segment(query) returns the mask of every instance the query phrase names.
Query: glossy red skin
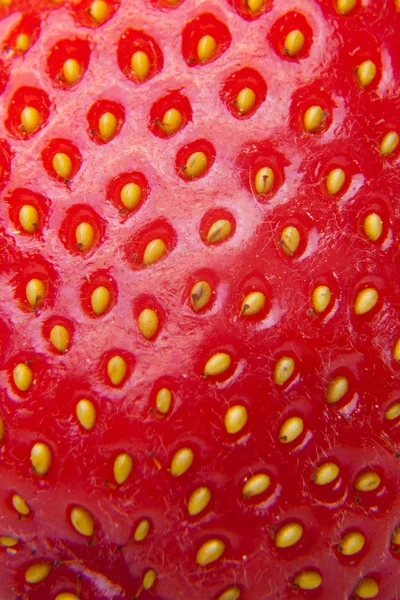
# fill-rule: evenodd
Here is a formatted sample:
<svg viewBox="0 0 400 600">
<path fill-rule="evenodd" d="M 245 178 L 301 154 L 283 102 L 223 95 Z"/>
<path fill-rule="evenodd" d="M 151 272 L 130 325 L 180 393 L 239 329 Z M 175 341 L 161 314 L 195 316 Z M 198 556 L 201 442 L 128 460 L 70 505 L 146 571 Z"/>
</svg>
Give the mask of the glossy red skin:
<svg viewBox="0 0 400 600">
<path fill-rule="evenodd" d="M 399 368 L 391 356 L 399 331 L 398 201 L 400 190 L 398 151 L 383 160 L 378 146 L 386 131 L 400 129 L 398 89 L 400 77 L 398 40 L 400 17 L 393 2 L 373 1 L 346 17 L 338 16 L 330 1 L 303 0 L 300 7 L 314 34 L 308 58 L 287 62 L 267 39 L 273 24 L 295 5 L 278 1 L 271 11 L 249 23 L 222 1 L 184 2 L 175 9 L 161 11 L 159 2 L 132 0 L 121 5 L 103 27 L 81 28 L 71 7 L 48 12 L 44 1 L 40 37 L 24 57 L 4 55 L 8 82 L 2 97 L 2 123 L 6 119 L 10 98 L 21 85 L 40 87 L 52 101 L 48 123 L 30 139 L 16 139 L 1 124 L 0 133 L 11 149 L 11 173 L 3 172 L 1 283 L 1 414 L 6 426 L 0 466 L 0 534 L 20 537 L 15 555 L 4 551 L 0 571 L 3 599 L 51 600 L 61 591 L 77 592 L 82 600 L 134 598 L 146 569 L 154 568 L 158 582 L 139 599 L 210 600 L 235 583 L 244 600 L 308 598 L 348 600 L 360 578 L 372 574 L 380 586 L 379 600 L 395 600 L 400 590 L 399 562 L 389 542 L 400 516 L 397 422 L 384 422 L 384 411 L 399 395 Z M 229 28 L 233 42 L 215 62 L 199 67 L 187 66 L 181 52 L 181 31 L 202 12 L 212 13 Z M 119 70 L 115 44 L 130 25 L 154 38 L 164 55 L 164 68 L 148 82 L 137 86 Z M 91 49 L 89 67 L 82 80 L 69 91 L 55 84 L 45 71 L 48 54 L 58 39 L 88 38 Z M 227 78 L 242 67 L 256 69 L 267 83 L 267 97 L 250 119 L 237 119 L 219 97 Z M 153 135 L 148 116 L 154 102 L 176 88 L 189 99 L 193 114 L 181 131 L 167 139 Z M 51 178 L 41 164 L 41 150 L 54 138 L 70 139 L 82 155 L 82 165 L 68 186 Z M 114 141 L 99 145 L 89 136 L 87 115 L 91 106 L 102 97 L 125 108 L 125 121 Z M 78 254 L 59 233 L 75 205 L 89 206 L 99 237 L 92 252 Z M 215 162 L 203 179 L 187 182 L 176 169 L 176 157 L 182 148 L 197 139 L 207 139 L 215 149 Z M 120 213 L 107 191 L 114 177 L 129 171 L 139 172 L 148 184 L 144 202 L 133 214 Z M 281 184 L 263 203 L 256 200 L 248 182 L 246 156 L 255 157 L 254 150 L 267 148 Z M 8 199 L 17 187 L 37 192 L 44 227 L 33 237 L 22 232 Z M 385 78 L 376 89 L 361 90 L 355 80 L 352 50 L 360 46 L 359 55 L 383 56 Z M 326 132 L 306 135 L 298 118 L 306 98 L 320 98 L 335 110 Z M 170 254 L 150 269 L 133 263 L 131 249 L 141 247 L 148 232 L 166 234 Z M 112 277 L 113 301 L 111 309 L 99 319 L 89 315 L 87 277 Z M 236 229 L 228 241 L 210 249 L 201 230 L 217 208 L 230 215 Z M 144 340 L 136 325 L 138 305 L 151 297 L 159 308 L 161 330 L 153 342 Z M 335 372 L 347 373 L 355 403 L 329 407 L 325 398 L 327 381 Z M 327 456 L 341 466 L 341 483 L 337 491 L 317 488 L 310 479 L 315 468 Z M 354 562 L 339 557 L 334 546 L 345 530 L 359 530 L 366 536 L 366 548 Z M 76 504 L 86 507 L 96 519 L 96 536 L 90 543 L 71 528 L 67 512 Z M 283 227 L 295 223 L 309 242 L 301 257 L 285 257 L 278 242 Z M 292 519 L 304 524 L 304 538 L 295 548 L 278 551 L 274 544 L 275 528 Z M 130 365 L 128 380 L 117 390 L 106 383 L 105 358 L 118 349 Z M 206 359 L 221 349 L 231 353 L 234 365 L 220 383 L 201 377 Z M 309 297 L 315 284 L 326 282 L 333 289 L 336 305 L 328 319 L 314 315 Z M 254 288 L 266 291 L 269 310 L 259 320 L 239 317 L 243 295 Z M 208 278 L 215 292 L 210 309 L 196 315 L 188 302 L 191 286 L 200 278 Z M 257 501 L 244 501 L 240 495 L 244 477 L 266 470 L 273 485 Z M 353 316 L 354 295 L 366 284 L 376 286 L 381 300 L 376 311 L 362 318 Z M 224 557 L 206 568 L 197 566 L 194 558 L 201 543 L 212 536 L 226 541 Z M 27 307 L 23 292 L 27 279 L 41 274 L 48 284 L 47 299 L 37 313 Z M 53 451 L 53 464 L 44 479 L 31 472 L 30 449 L 35 441 L 45 441 Z M 329 169 L 340 164 L 353 177 L 346 194 L 330 198 L 322 184 Z M 384 242 L 370 243 L 361 232 L 362 214 L 378 208 L 385 220 Z M 238 436 L 227 435 L 223 421 L 228 406 L 239 403 L 248 407 L 248 423 Z M 111 484 L 113 459 L 121 451 L 131 452 L 135 465 L 130 479 L 119 488 Z M 352 487 L 356 476 L 368 466 L 377 469 L 383 482 L 377 492 L 358 497 Z M 306 431 L 295 446 L 278 443 L 278 431 L 285 418 L 301 415 Z M 54 318 L 71 329 L 72 342 L 66 355 L 57 355 L 47 339 Z M 281 389 L 273 380 L 274 363 L 283 354 L 296 358 L 296 380 Z M 75 404 L 81 397 L 90 397 L 97 407 L 97 424 L 87 433 L 76 423 Z M 213 499 L 202 515 L 189 518 L 185 502 L 198 485 L 208 485 Z M 308 567 L 323 574 L 323 585 L 315 592 L 302 592 L 289 585 L 295 574 Z M 178 479 L 167 471 L 175 450 L 189 445 L 196 455 L 191 469 Z M 24 394 L 12 384 L 12 368 L 22 360 L 30 360 L 36 383 Z M 38 585 L 24 584 L 26 566 L 42 559 L 57 561 L 48 578 Z M 174 393 L 172 409 L 166 418 L 155 414 L 156 391 L 166 384 Z M 152 529 L 145 542 L 127 544 L 139 519 L 150 518 Z M 33 511 L 28 518 L 19 519 L 10 502 L 13 492 L 21 493 Z M 7 38 L 20 16 L 2 8 L 1 39 Z M 9 151 L 1 159 L 7 167 Z"/>
</svg>

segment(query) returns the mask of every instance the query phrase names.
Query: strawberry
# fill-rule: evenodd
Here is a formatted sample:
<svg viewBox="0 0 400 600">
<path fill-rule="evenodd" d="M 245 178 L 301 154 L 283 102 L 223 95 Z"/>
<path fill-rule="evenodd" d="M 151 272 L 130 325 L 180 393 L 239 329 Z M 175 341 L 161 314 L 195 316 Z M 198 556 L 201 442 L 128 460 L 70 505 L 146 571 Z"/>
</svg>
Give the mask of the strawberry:
<svg viewBox="0 0 400 600">
<path fill-rule="evenodd" d="M 189 600 L 399 599 L 400 577 L 399 366 L 400 362 L 398 229 L 400 102 L 400 6 L 398 0 L 304 0 L 300 2 L 261 0 L 31 0 L 0 0 L 2 51 L 0 70 L 2 109 L 0 130 L 1 250 L 0 562 L 1 600 Z"/>
</svg>

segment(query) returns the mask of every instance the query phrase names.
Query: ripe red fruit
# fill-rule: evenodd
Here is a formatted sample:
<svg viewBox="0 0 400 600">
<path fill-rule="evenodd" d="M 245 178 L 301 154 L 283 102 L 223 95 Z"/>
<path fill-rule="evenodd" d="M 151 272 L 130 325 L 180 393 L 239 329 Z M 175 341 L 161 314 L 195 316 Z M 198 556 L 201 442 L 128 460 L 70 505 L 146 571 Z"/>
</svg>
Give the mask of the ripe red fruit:
<svg viewBox="0 0 400 600">
<path fill-rule="evenodd" d="M 2 233 L 1 264 L 1 349 L 0 576 L 2 600 L 147 600 L 267 600 L 376 598 L 394 600 L 399 594 L 400 518 L 398 445 L 400 440 L 398 234 L 400 99 L 399 5 L 393 0 L 307 0 L 297 3 L 262 0 L 157 0 L 53 2 L 49 0 L 0 0 L 3 52 L 0 76 L 2 99 L 0 171 Z"/>
</svg>

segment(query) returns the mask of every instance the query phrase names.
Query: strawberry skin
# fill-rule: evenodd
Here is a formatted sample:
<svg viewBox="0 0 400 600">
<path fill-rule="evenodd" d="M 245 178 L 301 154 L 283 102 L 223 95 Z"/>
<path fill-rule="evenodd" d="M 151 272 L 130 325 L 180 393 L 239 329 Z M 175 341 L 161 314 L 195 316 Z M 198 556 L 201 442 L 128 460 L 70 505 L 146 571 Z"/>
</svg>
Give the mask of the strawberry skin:
<svg viewBox="0 0 400 600">
<path fill-rule="evenodd" d="M 400 414 L 398 309 L 400 305 L 398 235 L 400 100 L 400 7 L 397 1 L 303 0 L 297 3 L 250 0 L 104 0 L 73 2 L 0 0 L 2 52 L 0 67 L 1 307 L 0 330 L 0 579 L 2 600 L 189 600 L 341 600 L 371 598 L 400 599 L 400 478 L 398 454 Z"/>
</svg>

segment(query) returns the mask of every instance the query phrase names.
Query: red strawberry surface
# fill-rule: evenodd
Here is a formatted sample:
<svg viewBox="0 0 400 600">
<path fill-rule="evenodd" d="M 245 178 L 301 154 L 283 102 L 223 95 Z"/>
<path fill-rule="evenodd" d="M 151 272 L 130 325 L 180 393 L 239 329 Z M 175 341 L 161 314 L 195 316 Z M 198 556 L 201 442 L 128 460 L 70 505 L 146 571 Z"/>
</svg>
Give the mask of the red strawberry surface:
<svg viewBox="0 0 400 600">
<path fill-rule="evenodd" d="M 87 0 L 76 3 L 45 0 L 0 0 L 1 71 L 0 166 L 1 201 L 0 472 L 0 600 L 295 600 L 400 599 L 400 440 L 399 339 L 400 57 L 400 5 L 394 0 Z"/>
</svg>

